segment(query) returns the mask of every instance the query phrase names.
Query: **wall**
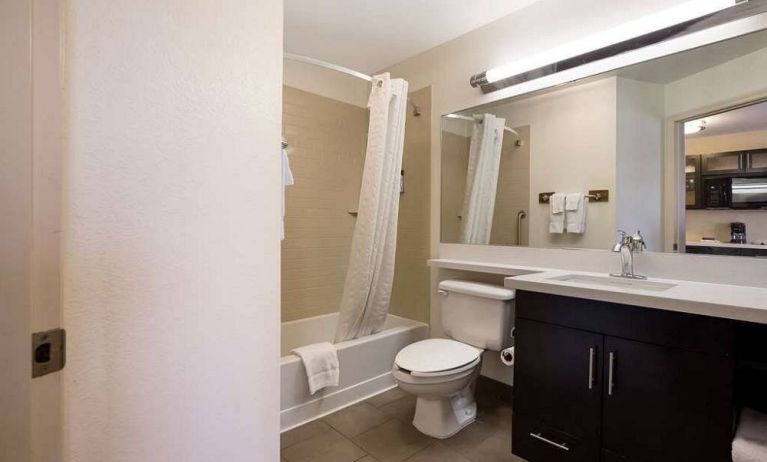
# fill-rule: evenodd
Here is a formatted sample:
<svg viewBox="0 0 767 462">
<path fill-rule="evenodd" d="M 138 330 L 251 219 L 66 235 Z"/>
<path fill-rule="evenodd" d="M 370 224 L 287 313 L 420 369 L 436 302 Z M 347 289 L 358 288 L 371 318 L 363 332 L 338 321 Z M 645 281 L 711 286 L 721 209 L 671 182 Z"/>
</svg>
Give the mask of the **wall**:
<svg viewBox="0 0 767 462">
<path fill-rule="evenodd" d="M 275 0 L 205 2 L 129 0 L 70 0 L 66 12 L 67 97 L 62 254 L 63 323 L 67 329 L 70 354 L 64 377 L 65 462 L 231 461 L 273 461 L 278 459 L 279 399 L 279 274 L 280 158 L 279 154 L 281 99 L 282 3 Z"/>
<path fill-rule="evenodd" d="M 531 162 L 530 157 L 531 143 L 530 126 L 517 126 L 513 128 L 520 135 L 518 137 L 508 132 L 504 132 L 496 197 L 490 241 L 491 245 L 522 245 L 529 245 L 529 229 L 531 205 L 530 199 L 531 181 Z M 517 229 L 517 213 L 524 210 L 528 216 L 520 222 L 520 230 Z M 522 142 L 521 146 L 515 145 L 518 140 Z"/>
<path fill-rule="evenodd" d="M 662 166 L 663 154 L 664 94 L 662 85 L 622 78 L 618 78 L 617 82 L 616 155 L 616 193 L 614 199 L 616 214 L 616 228 L 631 233 L 640 229 L 649 251 L 661 251 L 663 247 L 663 210 L 662 205 L 663 179 Z"/>
<path fill-rule="evenodd" d="M 462 212 L 466 183 L 471 136 L 466 136 L 445 130 L 441 137 L 442 151 L 441 168 L 442 172 L 441 183 L 444 187 L 441 193 L 442 200 L 440 205 L 441 211 L 441 241 L 446 242 L 460 243 L 461 235 L 461 221 L 460 216 Z M 471 125 L 467 121 L 465 125 Z"/>
<path fill-rule="evenodd" d="M 613 239 L 615 228 L 615 202 L 587 204 L 587 228 L 585 234 L 552 234 L 548 233 L 549 221 L 549 206 L 538 202 L 538 194 L 544 192 L 586 192 L 591 189 L 606 189 L 615 192 L 616 136 L 616 78 L 608 78 L 526 99 L 496 106 L 492 109 L 495 114 L 506 119 L 508 126 L 530 125 L 529 246 L 534 247 L 567 247 L 602 248 Z"/>
<path fill-rule="evenodd" d="M 31 266 L 33 209 L 32 188 L 33 155 L 32 136 L 32 57 L 30 52 L 32 44 L 32 3 L 28 1 L 0 2 L 0 28 L 4 37 L 0 42 L 0 60 L 4 63 L 0 71 L 0 236 L 0 320 L 0 368 L 2 375 L 0 386 L 0 459 L 4 462 L 26 462 L 30 460 L 31 440 L 30 430 L 31 376 L 29 357 L 29 340 L 31 317 Z"/>
<path fill-rule="evenodd" d="M 687 241 L 692 242 L 698 241 L 703 237 L 715 237 L 723 242 L 730 242 L 730 222 L 746 222 L 748 242 L 767 242 L 767 211 L 761 210 L 747 210 L 743 211 L 729 210 L 686 210 L 686 231 Z M 685 150 L 687 155 L 705 154 L 738 150 L 757 149 L 767 147 L 767 130 L 713 136 L 689 137 L 685 138 Z"/>
<path fill-rule="evenodd" d="M 366 109 L 370 90 L 370 83 L 364 80 L 344 74 L 338 71 L 327 69 L 317 66 L 285 59 L 283 66 L 284 85 L 335 100 L 361 107 Z"/>
<path fill-rule="evenodd" d="M 289 144 L 289 157 L 295 185 L 287 187 L 285 224 L 286 238 L 282 243 L 282 321 L 288 321 L 338 311 L 347 269 L 352 237 L 356 218 L 348 212 L 357 210 L 365 153 L 368 125 L 368 109 L 360 107 L 285 86 L 283 97 L 283 133 Z"/>
<path fill-rule="evenodd" d="M 409 93 L 409 99 L 421 108 L 421 116 L 414 116 L 412 109 L 409 105 L 407 111 L 402 168 L 405 173 L 405 193 L 400 195 L 395 270 L 390 310 L 393 314 L 425 322 L 429 321 L 429 270 L 426 264 L 429 254 L 430 159 L 431 107 L 431 88 L 425 88 L 418 91 Z"/>
</svg>

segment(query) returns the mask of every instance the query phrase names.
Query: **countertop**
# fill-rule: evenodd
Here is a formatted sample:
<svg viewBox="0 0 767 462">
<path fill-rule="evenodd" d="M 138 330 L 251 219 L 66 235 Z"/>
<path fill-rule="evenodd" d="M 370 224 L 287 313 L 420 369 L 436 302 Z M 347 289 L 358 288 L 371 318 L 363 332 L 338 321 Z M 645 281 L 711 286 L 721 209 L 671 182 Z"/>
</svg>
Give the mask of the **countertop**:
<svg viewBox="0 0 767 462">
<path fill-rule="evenodd" d="M 614 287 L 596 284 L 551 279 L 568 275 L 580 275 L 602 277 L 609 277 L 608 274 L 511 265 L 506 265 L 456 260 L 437 259 L 428 261 L 430 265 L 436 267 L 510 275 L 504 279 L 506 287 L 522 290 L 639 306 L 650 308 L 767 324 L 767 288 L 695 282 L 691 281 L 650 278 L 646 281 L 675 285 L 664 291 L 649 290 L 629 287 Z"/>
<path fill-rule="evenodd" d="M 686 246 L 707 247 L 739 248 L 756 249 L 767 250 L 767 245 L 763 244 L 737 244 L 731 243 L 711 242 L 707 242 L 699 241 L 697 242 L 686 242 Z"/>
</svg>

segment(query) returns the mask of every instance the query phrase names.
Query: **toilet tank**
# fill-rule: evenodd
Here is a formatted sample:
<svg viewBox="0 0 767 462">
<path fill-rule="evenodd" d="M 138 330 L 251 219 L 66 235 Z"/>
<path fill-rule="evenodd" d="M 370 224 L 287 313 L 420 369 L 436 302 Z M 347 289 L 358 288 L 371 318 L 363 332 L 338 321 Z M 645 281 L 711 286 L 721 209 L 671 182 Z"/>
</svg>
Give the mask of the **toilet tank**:
<svg viewBox="0 0 767 462">
<path fill-rule="evenodd" d="M 458 280 L 444 280 L 439 283 L 439 301 L 443 327 L 445 335 L 458 341 L 483 349 L 499 351 L 511 345 L 511 336 L 510 332 L 514 318 L 514 290 L 496 285 Z"/>
</svg>

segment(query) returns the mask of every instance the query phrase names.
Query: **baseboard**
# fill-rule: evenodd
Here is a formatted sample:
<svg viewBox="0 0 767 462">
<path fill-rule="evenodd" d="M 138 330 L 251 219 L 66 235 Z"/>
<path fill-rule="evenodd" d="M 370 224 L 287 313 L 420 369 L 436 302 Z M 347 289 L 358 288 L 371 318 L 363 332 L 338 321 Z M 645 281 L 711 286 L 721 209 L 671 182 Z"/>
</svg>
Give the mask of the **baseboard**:
<svg viewBox="0 0 767 462">
<path fill-rule="evenodd" d="M 289 430 L 337 411 L 341 409 L 365 400 L 371 397 L 395 387 L 396 383 L 391 372 L 387 372 L 381 375 L 368 380 L 345 388 L 293 407 L 280 412 L 280 426 L 281 432 Z"/>
</svg>

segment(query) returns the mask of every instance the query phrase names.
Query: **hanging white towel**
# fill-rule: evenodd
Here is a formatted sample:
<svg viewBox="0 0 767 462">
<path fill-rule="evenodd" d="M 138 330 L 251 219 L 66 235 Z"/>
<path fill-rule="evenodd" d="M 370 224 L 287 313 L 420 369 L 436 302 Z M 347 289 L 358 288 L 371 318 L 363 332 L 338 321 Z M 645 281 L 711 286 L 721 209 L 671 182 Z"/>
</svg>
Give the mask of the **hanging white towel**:
<svg viewBox="0 0 767 462">
<path fill-rule="evenodd" d="M 553 234 L 563 234 L 565 227 L 565 194 L 559 193 L 554 193 L 549 199 L 549 206 L 550 210 L 549 217 L 549 232 Z"/>
<path fill-rule="evenodd" d="M 732 456 L 733 462 L 764 462 L 767 458 L 767 415 L 758 412 L 746 407 L 741 413 L 739 424 L 732 445 Z"/>
<path fill-rule="evenodd" d="M 581 234 L 585 233 L 586 229 L 586 202 L 583 193 L 567 193 L 565 200 L 565 213 L 566 229 L 568 233 Z"/>
<path fill-rule="evenodd" d="M 281 222 L 281 239 L 285 240 L 285 229 L 284 225 L 285 209 L 286 200 L 285 195 L 286 191 L 285 187 L 294 184 L 294 178 L 289 164 L 289 160 L 286 148 L 283 148 L 281 153 L 282 161 L 282 185 Z"/>
<path fill-rule="evenodd" d="M 302 359 L 307 375 L 309 389 L 312 396 L 317 391 L 328 386 L 338 386 L 340 373 L 339 364 L 336 350 L 334 345 L 328 342 L 323 342 L 297 348 L 292 351 Z"/>
</svg>

